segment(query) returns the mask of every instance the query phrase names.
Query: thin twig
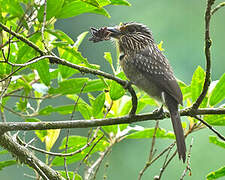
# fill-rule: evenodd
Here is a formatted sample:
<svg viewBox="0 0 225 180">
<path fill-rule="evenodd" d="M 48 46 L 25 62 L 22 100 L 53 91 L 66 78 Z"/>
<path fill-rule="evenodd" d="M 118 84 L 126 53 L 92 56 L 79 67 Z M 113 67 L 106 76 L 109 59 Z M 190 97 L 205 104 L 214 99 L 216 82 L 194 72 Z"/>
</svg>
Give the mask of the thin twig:
<svg viewBox="0 0 225 180">
<path fill-rule="evenodd" d="M 206 66 L 206 74 L 203 89 L 200 95 L 196 101 L 193 105 L 193 109 L 198 109 L 198 108 L 202 102 L 207 93 L 210 84 L 211 70 L 211 56 L 210 49 L 212 42 L 210 36 L 210 29 L 211 11 L 212 5 L 214 4 L 215 0 L 208 0 L 207 2 L 207 6 L 205 14 L 205 48 Z"/>
<path fill-rule="evenodd" d="M 212 15 L 220 9 L 220 8 L 225 7 L 225 2 L 222 2 L 216 6 L 211 12 Z"/>
<path fill-rule="evenodd" d="M 84 83 L 83 87 L 81 89 L 77 99 L 74 104 L 74 106 L 73 110 L 71 114 L 70 120 L 73 120 L 74 115 L 76 107 L 80 98 L 81 94 L 82 93 L 84 88 L 86 85 L 86 83 Z M 70 178 L 69 175 L 66 161 L 66 157 L 64 155 L 64 167 L 66 174 L 67 180 L 71 179 Z M 67 129 L 66 142 L 65 147 L 66 145 L 65 149 L 65 153 L 67 153 L 68 148 L 68 144 L 70 129 Z"/>
<path fill-rule="evenodd" d="M 190 160 L 191 156 L 191 151 L 193 144 L 193 138 L 192 138 L 189 150 L 187 160 L 187 165 L 180 179 L 180 180 L 184 180 L 183 179 L 186 175 L 187 171 L 189 171 L 190 176 L 191 174 Z"/>
<path fill-rule="evenodd" d="M 218 136 L 221 140 L 225 141 L 225 137 L 219 133 L 219 132 L 206 122 L 197 116 L 192 116 L 195 118 L 205 125 Z"/>
<path fill-rule="evenodd" d="M 23 36 L 13 31 L 10 31 L 10 29 L 2 23 L 0 21 L 0 27 L 5 31 L 11 34 L 17 38 L 18 39 L 22 41 L 27 44 L 27 45 L 31 47 L 38 52 L 39 52 L 40 55 L 44 55 L 44 53 L 39 47 L 29 40 Z"/>
<path fill-rule="evenodd" d="M 169 159 L 163 166 L 160 170 L 159 179 L 160 180 L 163 174 L 163 173 L 168 165 L 175 156 L 177 154 L 177 150 L 176 150 Z"/>
<path fill-rule="evenodd" d="M 150 151 L 148 160 L 145 165 L 143 169 L 140 171 L 139 175 L 138 180 L 142 180 L 141 179 L 144 173 L 150 165 L 153 158 L 154 152 L 153 154 L 155 142 L 157 129 L 158 129 L 159 122 L 157 119 L 153 135 L 152 140 Z"/>
<path fill-rule="evenodd" d="M 47 11 L 47 0 L 44 0 L 44 8 L 43 21 L 41 31 L 42 38 L 42 42 L 46 51 L 49 52 L 49 50 L 45 41 L 44 33 L 46 22 L 46 17 L 47 13 L 46 15 Z"/>
<path fill-rule="evenodd" d="M 69 62 L 65 60 L 55 56 L 49 55 L 45 55 L 34 58 L 23 64 L 17 64 L 9 62 L 7 62 L 9 65 L 14 66 L 25 67 L 34 63 L 36 63 L 47 58 L 54 62 L 58 64 L 64 65 L 71 68 L 79 70 L 80 72 L 93 74 L 95 75 L 99 75 L 108 79 L 114 80 L 115 81 L 127 89 L 131 95 L 132 99 L 132 108 L 130 114 L 132 117 L 135 113 L 137 108 L 137 97 L 135 92 L 130 83 L 127 83 L 127 81 L 125 81 L 117 77 L 99 70 L 89 68 L 82 66 L 77 65 Z"/>
<path fill-rule="evenodd" d="M 87 171 L 87 175 L 86 173 L 84 179 L 86 180 L 90 180 L 92 175 L 93 179 L 95 178 L 96 174 L 97 173 L 100 166 L 103 160 L 110 151 L 112 147 L 114 144 L 115 143 L 111 143 L 110 146 L 107 147 L 107 148 L 101 155 L 92 165 Z M 95 167 L 96 169 L 95 174 L 94 171 Z"/>
</svg>

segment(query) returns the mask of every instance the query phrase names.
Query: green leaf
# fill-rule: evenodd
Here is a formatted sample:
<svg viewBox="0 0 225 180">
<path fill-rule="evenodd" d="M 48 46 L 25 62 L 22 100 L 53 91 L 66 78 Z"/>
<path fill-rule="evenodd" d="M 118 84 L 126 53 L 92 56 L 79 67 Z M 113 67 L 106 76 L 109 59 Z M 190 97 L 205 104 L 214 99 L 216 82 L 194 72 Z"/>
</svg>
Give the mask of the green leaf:
<svg viewBox="0 0 225 180">
<path fill-rule="evenodd" d="M 80 175 L 76 173 L 75 176 L 75 180 L 83 180 L 83 179 Z M 64 171 L 56 171 L 58 172 L 65 178 L 67 178 L 66 172 Z M 74 172 L 70 171 L 68 171 L 69 178 L 72 180 L 73 178 Z"/>
<path fill-rule="evenodd" d="M 50 104 L 49 106 L 47 106 L 39 111 L 39 115 L 49 115 L 53 112 L 53 108 Z"/>
<path fill-rule="evenodd" d="M 92 108 L 84 101 L 80 98 L 76 105 L 75 110 L 74 108 L 74 104 L 60 106 L 54 107 L 50 106 L 52 105 L 47 106 L 39 111 L 39 115 L 49 115 L 53 112 L 56 112 L 63 115 L 71 114 L 74 110 L 77 111 L 79 111 L 85 119 L 91 119 L 92 115 Z M 79 97 L 77 95 L 73 95 L 77 98 Z M 72 94 L 71 96 L 73 96 Z M 76 100 L 75 101 L 76 103 Z"/>
<path fill-rule="evenodd" d="M 96 152 L 101 152 L 105 150 L 105 148 L 109 146 L 109 143 L 105 140 L 103 139 L 95 145 L 95 147 L 90 152 L 91 147 L 96 143 L 99 138 L 98 136 L 91 144 L 91 145 L 84 150 L 72 156 L 67 157 L 67 163 L 70 164 L 78 161 L 82 159 L 89 153 L 89 155 L 90 155 Z M 86 137 L 80 136 L 71 136 L 69 137 L 68 146 L 68 153 L 78 150 L 87 144 L 88 140 Z M 58 166 L 62 166 L 64 163 L 64 158 L 62 157 L 56 157 L 52 162 L 53 165 Z M 66 138 L 64 138 L 60 147 L 59 148 L 60 150 L 64 150 L 65 148 L 66 142 Z"/>
<path fill-rule="evenodd" d="M 216 137 L 214 136 L 209 136 L 209 142 L 214 144 L 223 148 L 225 148 L 225 143 Z"/>
<path fill-rule="evenodd" d="M 47 21 L 51 19 L 52 17 L 57 16 L 61 12 L 64 1 L 65 0 L 47 0 L 47 4 L 46 19 Z M 44 8 L 44 4 L 43 4 L 38 11 L 38 18 L 39 22 L 43 22 Z"/>
<path fill-rule="evenodd" d="M 74 42 L 67 34 L 60 30 L 56 29 L 46 29 L 46 33 L 47 32 L 53 35 L 59 39 L 68 43 L 69 44 L 74 44 Z"/>
<path fill-rule="evenodd" d="M 108 61 L 111 66 L 112 66 L 113 60 L 112 62 L 112 57 L 110 52 L 104 52 L 104 58 Z"/>
<path fill-rule="evenodd" d="M 19 2 L 16 0 L 3 0 L 5 1 L 1 3 L 2 9 L 3 11 L 12 15 L 13 16 L 19 17 L 23 16 L 23 9 Z"/>
<path fill-rule="evenodd" d="M 115 81 L 111 81 L 110 87 L 110 91 L 109 91 L 111 99 L 114 101 L 119 99 L 120 98 L 125 94 L 125 90 L 124 90 L 123 86 L 122 86 L 116 82 Z"/>
<path fill-rule="evenodd" d="M 0 155 L 6 154 L 10 153 L 6 150 L 2 150 L 1 152 L 0 150 Z"/>
<path fill-rule="evenodd" d="M 77 37 L 77 40 L 74 45 L 75 48 L 78 49 L 83 40 L 86 36 L 88 33 L 88 31 L 86 31 L 82 33 Z"/>
<path fill-rule="evenodd" d="M 80 93 L 82 87 L 83 89 L 83 91 L 81 92 L 85 93 L 90 92 L 103 91 L 105 87 L 106 89 L 106 84 L 100 79 L 92 80 L 88 80 L 88 78 L 77 78 L 75 79 L 71 79 L 63 81 L 59 83 L 59 88 L 53 89 L 55 88 L 50 88 L 49 93 L 52 94 L 73 94 Z M 84 84 L 85 82 L 86 84 L 84 88 L 83 88 Z"/>
<path fill-rule="evenodd" d="M 205 73 L 203 69 L 199 66 L 198 66 L 193 75 L 191 83 L 191 88 L 192 102 L 196 101 L 202 91 L 204 83 L 205 75 Z"/>
<path fill-rule="evenodd" d="M 8 160 L 6 161 L 0 161 L 0 170 L 1 170 L 6 167 L 17 164 L 16 160 Z"/>
<path fill-rule="evenodd" d="M 38 72 L 40 78 L 45 85 L 48 86 L 50 85 L 50 75 L 49 68 L 48 59 L 44 59 L 34 64 L 34 66 Z"/>
<path fill-rule="evenodd" d="M 125 95 L 125 96 L 122 97 L 121 104 L 120 103 L 121 108 L 120 112 L 120 116 L 124 116 L 128 114 L 130 111 L 132 107 L 131 97 L 129 97 Z"/>
<path fill-rule="evenodd" d="M 221 115 L 223 114 L 219 115 L 206 115 L 204 116 L 204 120 L 211 125 L 218 126 L 225 126 L 225 115 Z"/>
<path fill-rule="evenodd" d="M 87 2 L 98 7 L 102 7 L 110 4 L 112 2 L 109 0 L 87 0 L 84 2 Z"/>
<path fill-rule="evenodd" d="M 67 78 L 68 78 L 74 74 L 79 73 L 79 71 L 75 69 L 62 65 L 59 65 L 59 71 L 62 76 L 62 78 L 66 79 Z M 58 52 L 59 52 L 61 58 L 64 59 L 68 60 L 70 62 L 75 64 L 79 63 L 78 59 L 75 57 L 74 56 L 74 55 L 67 51 L 61 48 L 58 48 Z"/>
<path fill-rule="evenodd" d="M 152 138 L 155 130 L 155 128 L 147 128 L 149 129 L 145 129 L 141 131 L 135 132 L 127 136 L 126 137 L 126 138 L 131 139 L 147 138 Z M 161 128 L 160 129 L 158 128 L 156 132 L 156 137 L 159 138 L 165 138 L 174 139 L 175 137 L 174 133 L 170 132 L 165 132 L 167 131 Z"/>
<path fill-rule="evenodd" d="M 110 86 L 110 92 L 109 90 L 110 98 L 113 100 L 117 100 L 122 97 L 125 93 L 125 89 L 122 87 L 124 86 L 122 86 L 115 81 L 111 81 Z M 116 75 L 116 76 L 122 79 L 124 74 L 122 72 Z"/>
<path fill-rule="evenodd" d="M 103 91 L 106 87 L 107 89 L 107 86 L 102 79 L 96 79 L 94 80 L 90 80 L 87 82 L 85 87 L 84 88 L 83 93 L 94 92 L 99 91 Z"/>
<path fill-rule="evenodd" d="M 50 151 L 52 147 L 55 143 L 58 138 L 58 137 L 60 133 L 60 129 L 48 129 L 47 131 L 47 135 L 45 136 L 45 140 L 46 150 L 49 151 Z"/>
<path fill-rule="evenodd" d="M 47 135 L 47 130 L 35 130 L 35 133 L 38 138 L 43 142 L 44 142 L 45 138 Z"/>
<path fill-rule="evenodd" d="M 92 13 L 99 14 L 105 16 L 109 18 L 111 17 L 107 10 L 106 10 L 103 8 L 99 8 L 89 11 Z"/>
<path fill-rule="evenodd" d="M 225 96 L 224 89 L 225 91 L 225 72 L 217 83 L 215 87 L 212 91 L 209 102 L 210 105 L 213 106 L 217 104 L 223 100 L 224 100 Z"/>
<path fill-rule="evenodd" d="M 91 12 L 96 9 L 97 9 L 97 7 L 92 5 L 87 2 L 79 0 L 75 0 L 77 1 L 71 1 L 67 3 L 65 3 L 63 7 L 56 17 L 59 18 L 67 18 L 79 15 L 85 13 Z"/>
<path fill-rule="evenodd" d="M 124 0 L 111 0 L 111 4 L 114 5 L 122 5 L 131 6 L 131 5 L 128 1 Z"/>
<path fill-rule="evenodd" d="M 35 50 L 26 44 L 25 44 L 22 42 L 18 42 L 17 45 L 18 45 L 18 49 L 16 63 L 24 63 L 28 60 L 36 56 L 37 55 L 39 55 Z M 37 32 L 39 33 L 35 33 L 31 38 L 28 39 L 31 41 L 35 44 L 36 44 L 38 40 L 41 40 L 41 33 Z"/>
<path fill-rule="evenodd" d="M 49 93 L 52 94 L 71 94 L 80 93 L 81 89 L 88 80 L 88 78 L 78 78 L 74 79 L 71 79 L 60 82 L 59 83 L 59 88 L 57 88 L 55 89 L 51 87 L 49 90 Z"/>
<path fill-rule="evenodd" d="M 80 105 L 79 103 L 78 110 L 82 115 L 84 118 L 84 119 L 89 120 L 91 119 L 92 115 L 92 109 L 89 105 L 85 103 L 86 104 L 82 103 Z"/>
<path fill-rule="evenodd" d="M 89 63 L 87 59 L 83 57 L 81 53 L 80 53 L 74 45 L 73 47 L 63 44 L 58 44 L 58 50 L 61 58 L 65 59 L 70 62 L 74 64 L 78 64 L 79 65 L 88 67 L 94 69 L 98 69 L 99 67 L 98 65 L 94 65 Z M 75 72 L 79 72 L 78 71 L 72 68 L 67 67 L 62 65 L 60 65 L 59 68 L 63 78 L 67 78 L 72 75 L 74 71 Z M 71 73 L 72 71 L 72 74 Z"/>
<path fill-rule="evenodd" d="M 96 117 L 102 110 L 104 106 L 105 100 L 105 93 L 104 92 L 100 94 L 96 97 L 96 98 L 93 103 L 93 107 L 92 105 L 93 109 L 93 116 Z"/>
<path fill-rule="evenodd" d="M 214 171 L 209 173 L 207 176 L 207 180 L 212 180 L 220 178 L 225 176 L 225 166 L 223 167 L 222 167 Z"/>
</svg>

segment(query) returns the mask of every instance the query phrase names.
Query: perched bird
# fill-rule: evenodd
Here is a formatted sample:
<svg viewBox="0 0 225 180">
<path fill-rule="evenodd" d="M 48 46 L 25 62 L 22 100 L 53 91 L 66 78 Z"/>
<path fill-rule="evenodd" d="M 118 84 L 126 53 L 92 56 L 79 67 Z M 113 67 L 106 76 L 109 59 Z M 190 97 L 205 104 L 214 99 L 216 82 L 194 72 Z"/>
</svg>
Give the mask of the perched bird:
<svg viewBox="0 0 225 180">
<path fill-rule="evenodd" d="M 158 48 L 154 40 L 151 32 L 145 25 L 138 23 L 133 22 L 131 23 L 124 23 L 121 25 L 113 27 L 108 27 L 104 29 L 101 29 L 102 33 L 100 34 L 107 34 L 99 40 L 107 39 L 110 37 L 114 38 L 118 42 L 120 54 L 120 64 L 125 74 L 130 81 L 139 88 L 145 91 L 149 95 L 166 106 L 170 113 L 174 131 L 175 132 L 177 148 L 180 160 L 181 158 L 185 163 L 186 155 L 186 148 L 184 134 L 178 110 L 179 103 L 182 105 L 183 97 L 181 91 L 171 68 L 167 59 Z M 97 34 L 95 29 L 94 34 Z M 107 30 L 110 34 L 106 32 Z"/>
</svg>

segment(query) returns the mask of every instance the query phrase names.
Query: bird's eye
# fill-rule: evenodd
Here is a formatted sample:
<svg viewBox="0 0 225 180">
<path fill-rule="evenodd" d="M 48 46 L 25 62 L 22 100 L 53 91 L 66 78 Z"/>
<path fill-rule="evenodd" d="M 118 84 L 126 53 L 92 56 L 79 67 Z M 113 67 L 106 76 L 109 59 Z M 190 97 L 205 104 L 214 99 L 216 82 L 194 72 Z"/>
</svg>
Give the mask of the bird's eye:
<svg viewBox="0 0 225 180">
<path fill-rule="evenodd" d="M 132 26 L 128 26 L 130 27 L 127 27 L 128 32 L 133 33 L 136 31 L 136 28 Z"/>
</svg>

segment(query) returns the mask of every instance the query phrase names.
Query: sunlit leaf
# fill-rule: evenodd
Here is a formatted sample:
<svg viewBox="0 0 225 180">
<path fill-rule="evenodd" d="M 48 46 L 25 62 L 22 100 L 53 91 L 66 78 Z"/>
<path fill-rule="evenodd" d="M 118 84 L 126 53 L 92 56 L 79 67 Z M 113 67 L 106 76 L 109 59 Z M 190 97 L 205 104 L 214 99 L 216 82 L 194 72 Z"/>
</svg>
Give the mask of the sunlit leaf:
<svg viewBox="0 0 225 180">
<path fill-rule="evenodd" d="M 102 110 L 104 106 L 105 100 L 105 93 L 104 92 L 100 94 L 96 97 L 96 98 L 93 103 L 93 107 L 92 105 L 93 109 L 93 116 L 96 117 Z"/>
<path fill-rule="evenodd" d="M 126 0 L 111 0 L 111 4 L 114 5 L 122 5 L 131 6 L 131 4 Z"/>
<path fill-rule="evenodd" d="M 50 20 L 51 18 L 56 16 L 61 12 L 64 1 L 65 0 L 47 0 L 47 7 L 46 16 L 46 20 Z M 43 4 L 38 11 L 38 20 L 41 22 L 43 22 L 44 8 L 44 4 Z"/>
<path fill-rule="evenodd" d="M 91 3 L 79 0 L 75 0 L 77 1 L 70 1 L 67 3 L 65 3 L 63 7 L 56 17 L 59 18 L 67 18 L 79 15 L 85 13 L 92 12 L 100 14 L 103 14 L 103 11 L 101 12 L 102 7 L 98 7 L 95 5 L 91 4 Z M 94 11 L 99 10 L 96 12 Z"/>
<path fill-rule="evenodd" d="M 109 93 L 112 100 L 114 100 L 114 101 L 119 99 L 120 98 L 125 94 L 125 90 L 124 87 L 119 84 L 115 81 L 111 81 L 110 85 L 110 89 Z M 123 75 L 123 73 L 120 73 L 116 75 L 117 77 L 121 78 Z"/>
<path fill-rule="evenodd" d="M 209 102 L 211 106 L 213 106 L 217 104 L 223 100 L 224 100 L 225 96 L 224 89 L 225 91 L 225 72 L 217 83 L 215 87 L 212 91 Z"/>
<path fill-rule="evenodd" d="M 60 133 L 60 129 L 54 129 L 56 130 L 49 129 L 51 130 L 47 130 L 47 135 L 45 136 L 45 140 L 46 150 L 49 151 L 50 151 L 52 147 L 55 143 L 58 138 L 58 137 Z"/>
<path fill-rule="evenodd" d="M 83 40 L 86 36 L 88 33 L 88 31 L 86 31 L 82 33 L 78 36 L 76 41 L 74 45 L 75 48 L 78 49 Z"/>
<path fill-rule="evenodd" d="M 74 174 L 75 173 L 71 171 L 67 171 L 68 174 L 71 180 L 73 179 Z M 83 180 L 83 179 L 80 175 L 76 173 L 75 175 L 75 179 L 73 180 Z M 64 171 L 56 171 L 58 172 L 65 178 L 67 178 L 66 172 Z"/>
<path fill-rule="evenodd" d="M 69 44 L 74 44 L 74 42 L 67 34 L 60 30 L 56 29 L 46 29 L 47 32 L 53 35 L 59 39 L 68 43 Z"/>
<path fill-rule="evenodd" d="M 85 84 L 88 80 L 88 78 L 77 78 L 75 79 L 71 79 L 60 82 L 59 83 L 59 87 L 57 88 L 52 88 L 52 86 L 49 90 L 49 93 L 52 94 L 67 94 L 80 93 L 82 86 L 83 88 L 84 82 Z"/>
<path fill-rule="evenodd" d="M 202 91 L 204 83 L 205 73 L 203 69 L 199 66 L 198 66 L 193 75 L 191 83 L 191 90 L 192 100 L 193 102 L 196 101 Z"/>
<path fill-rule="evenodd" d="M 223 167 L 222 167 L 214 171 L 209 173 L 207 176 L 207 180 L 212 180 L 220 178 L 225 176 L 225 166 Z"/>
<path fill-rule="evenodd" d="M 222 115 L 218 114 L 219 115 L 214 114 L 216 115 L 206 115 L 204 116 L 204 120 L 211 125 L 218 126 L 224 126 L 225 124 L 225 115 L 221 114 Z"/>
<path fill-rule="evenodd" d="M 45 60 L 42 60 L 34 64 L 35 67 L 38 72 L 38 74 L 43 83 L 47 86 L 51 85 L 50 84 L 50 75 L 49 68 L 48 59 L 43 59 Z"/>
<path fill-rule="evenodd" d="M 112 60 L 112 57 L 110 52 L 104 52 L 104 58 L 108 61 L 111 66 L 113 62 Z"/>
<path fill-rule="evenodd" d="M 225 144 L 224 141 L 222 141 L 218 138 L 214 136 L 209 136 L 209 142 L 214 144 L 223 148 L 225 148 Z"/>
</svg>

